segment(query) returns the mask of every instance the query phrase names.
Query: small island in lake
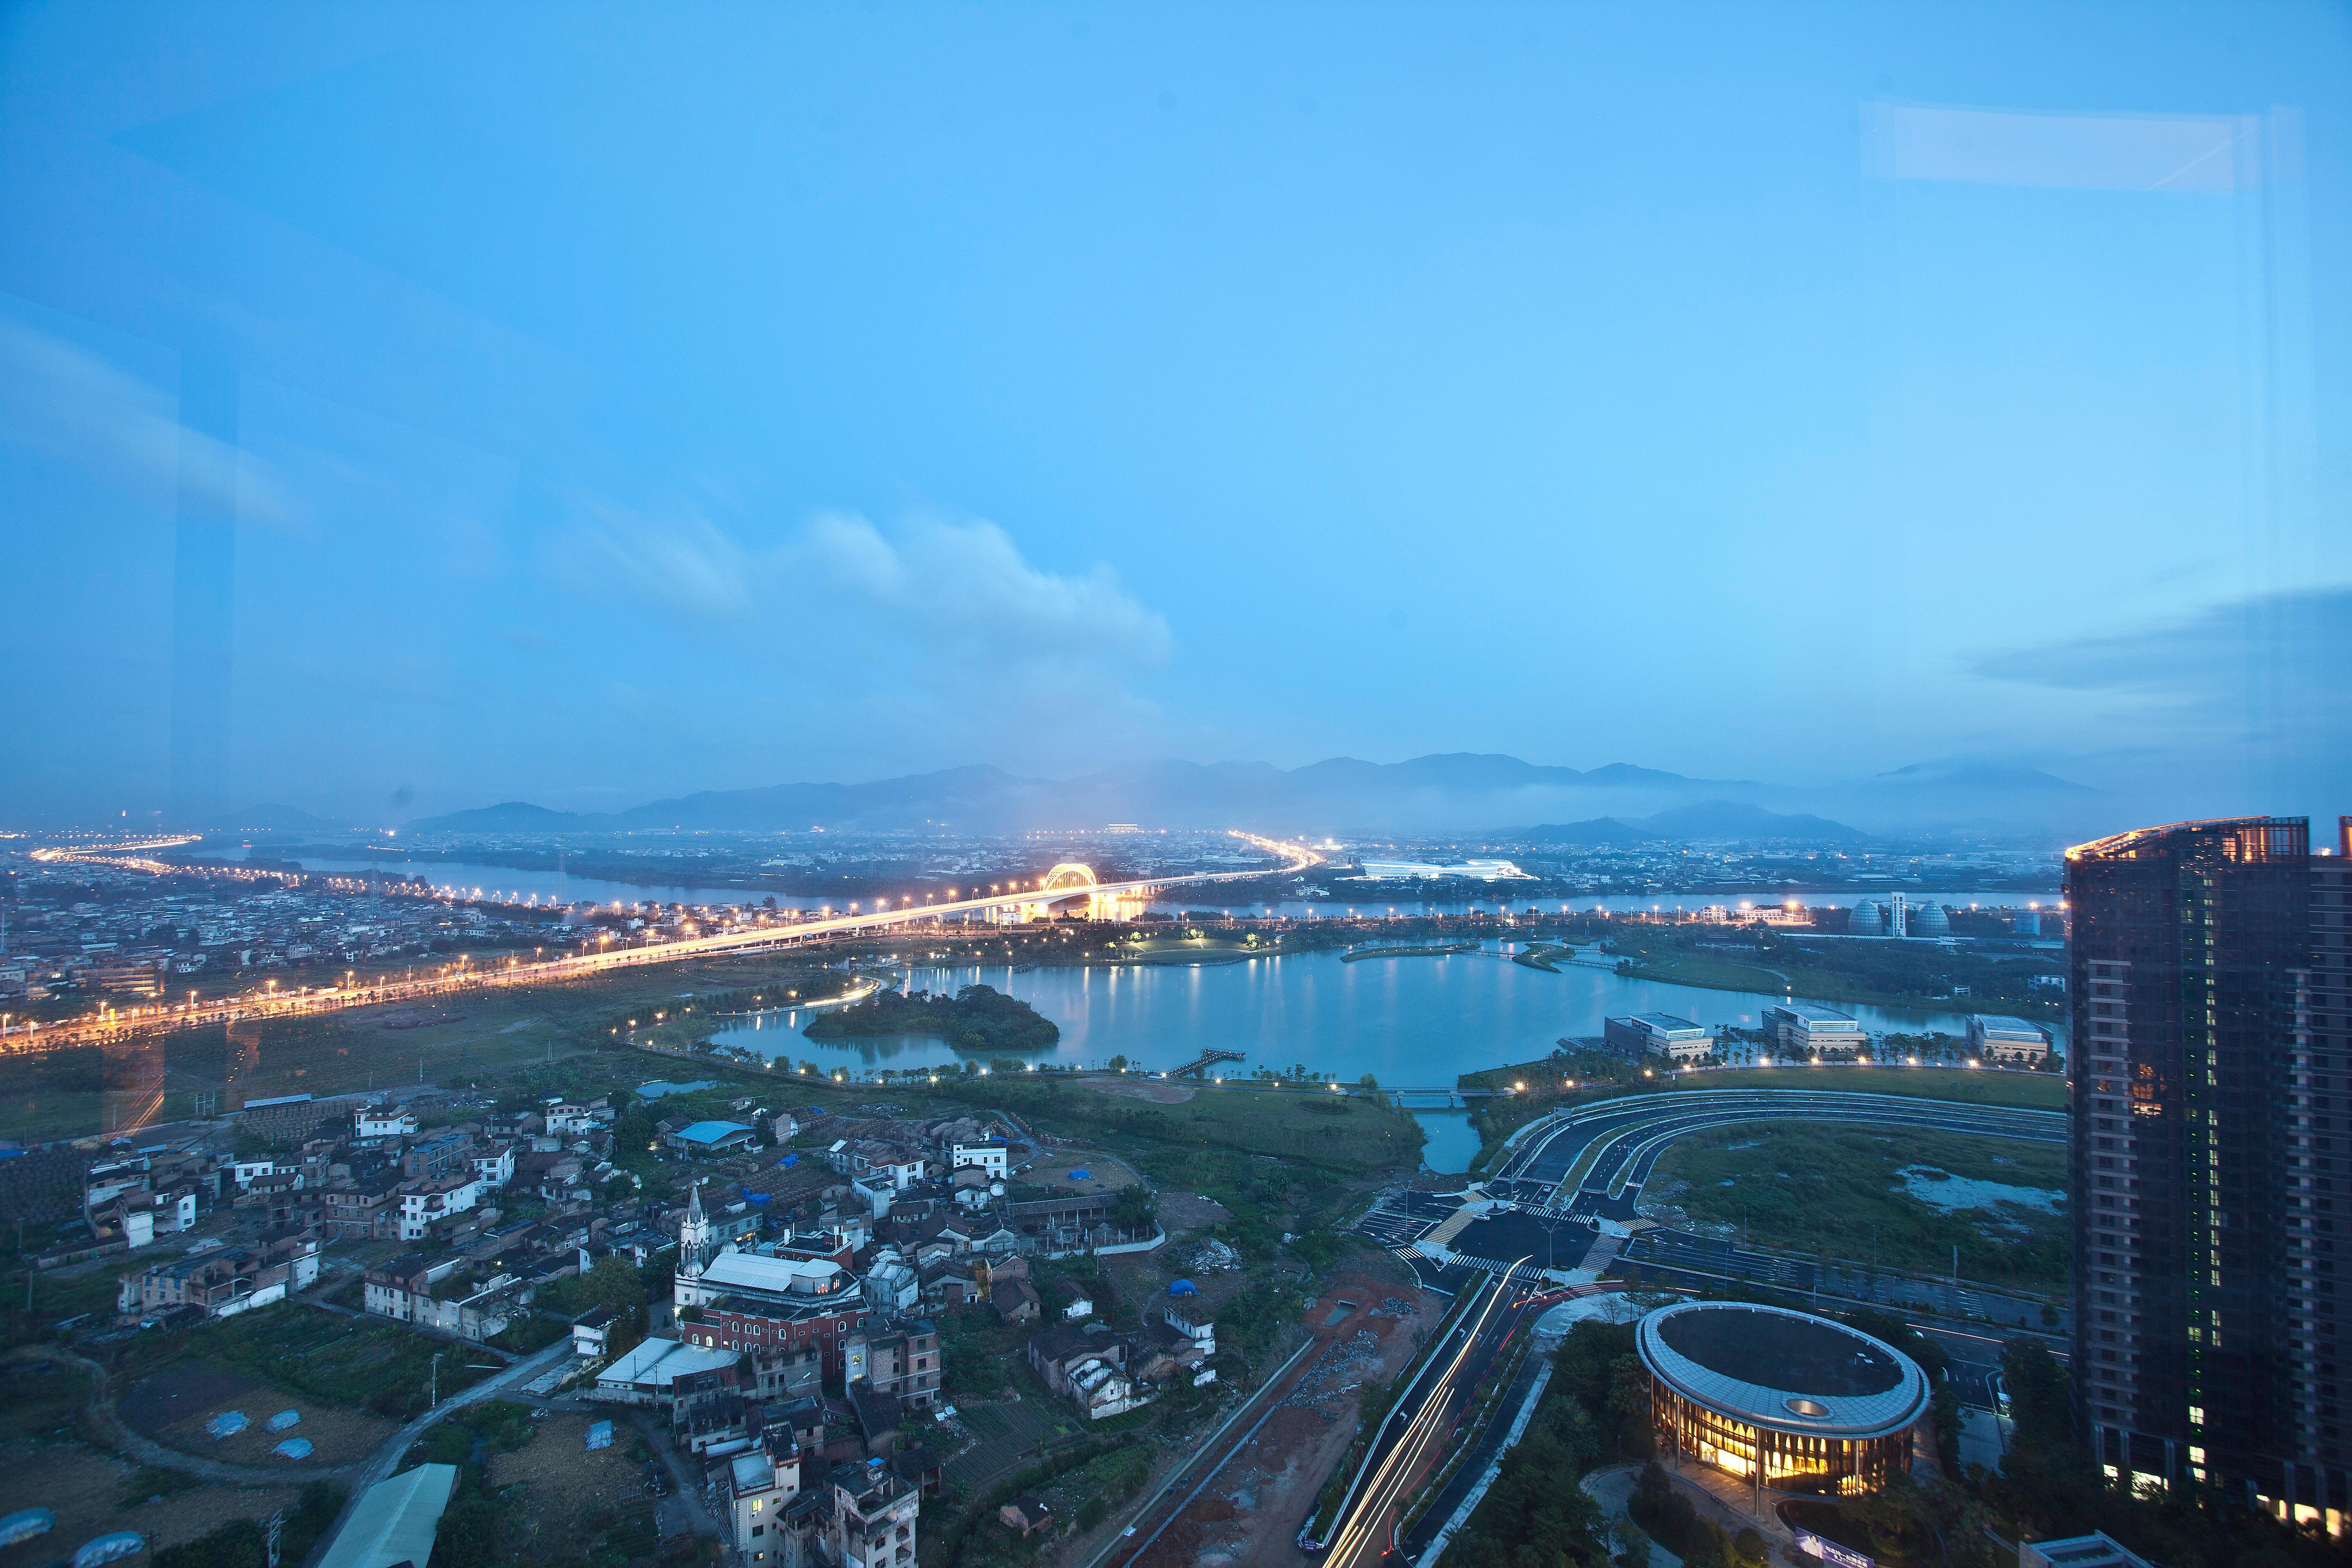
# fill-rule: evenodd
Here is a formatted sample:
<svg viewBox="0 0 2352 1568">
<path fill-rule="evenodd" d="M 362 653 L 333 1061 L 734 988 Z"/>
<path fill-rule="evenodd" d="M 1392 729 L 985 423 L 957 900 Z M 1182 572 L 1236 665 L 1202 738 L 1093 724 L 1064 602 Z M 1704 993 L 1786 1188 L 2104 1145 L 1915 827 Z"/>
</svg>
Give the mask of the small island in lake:
<svg viewBox="0 0 2352 1568">
<path fill-rule="evenodd" d="M 810 1039 L 909 1036 L 937 1037 L 957 1049 L 977 1052 L 1048 1049 L 1059 1042 L 1059 1027 L 1026 1003 L 982 984 L 965 985 L 952 996 L 919 991 L 909 994 L 888 989 L 840 1011 L 819 1016 L 803 1031 Z"/>
</svg>

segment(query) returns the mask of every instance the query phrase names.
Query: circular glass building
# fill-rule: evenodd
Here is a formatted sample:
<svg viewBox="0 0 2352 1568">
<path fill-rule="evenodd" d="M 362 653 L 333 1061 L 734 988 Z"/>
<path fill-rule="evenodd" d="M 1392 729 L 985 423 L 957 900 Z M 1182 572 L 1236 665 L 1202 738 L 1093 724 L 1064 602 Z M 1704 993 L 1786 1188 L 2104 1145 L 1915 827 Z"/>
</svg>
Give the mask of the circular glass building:
<svg viewBox="0 0 2352 1568">
<path fill-rule="evenodd" d="M 1885 918 L 1881 906 L 1874 900 L 1864 900 L 1857 903 L 1851 911 L 1849 930 L 1853 935 L 1874 936 L 1885 934 L 1886 927 Z"/>
<path fill-rule="evenodd" d="M 1765 1487 L 1850 1495 L 1871 1491 L 1910 1466 L 1912 1426 L 1926 1410 L 1931 1390 L 1917 1364 L 1878 1340 L 1828 1319 L 1792 1310 L 1738 1303 L 1688 1302 L 1651 1311 L 1637 1326 L 1637 1351 L 1649 1379 L 1654 1421 L 1663 1446 Z"/>
<path fill-rule="evenodd" d="M 1951 925 L 1948 912 L 1941 905 L 1931 902 L 1913 907 L 1907 922 L 1910 935 L 1916 937 L 1942 937 L 1950 934 Z"/>
</svg>

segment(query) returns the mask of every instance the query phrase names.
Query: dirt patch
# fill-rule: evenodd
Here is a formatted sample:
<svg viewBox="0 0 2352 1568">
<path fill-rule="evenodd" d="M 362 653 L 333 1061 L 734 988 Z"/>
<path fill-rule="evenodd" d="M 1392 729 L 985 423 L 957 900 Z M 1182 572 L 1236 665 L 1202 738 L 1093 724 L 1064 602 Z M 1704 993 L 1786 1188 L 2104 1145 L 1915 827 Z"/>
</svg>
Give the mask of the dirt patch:
<svg viewBox="0 0 2352 1568">
<path fill-rule="evenodd" d="M 364 1458 L 394 1434 L 396 1424 L 372 1413 L 326 1405 L 269 1385 L 232 1369 L 207 1363 L 169 1369 L 136 1384 L 121 1401 L 121 1414 L 134 1431 L 183 1452 L 228 1462 L 265 1467 L 278 1465 L 335 1466 Z M 245 1415 L 247 1425 L 228 1437 L 215 1438 L 206 1427 L 215 1417 L 232 1411 Z M 301 1461 L 293 1461 L 271 1452 L 279 1443 L 295 1438 L 310 1441 L 313 1451 Z M 268 1430 L 269 1420 L 289 1410 L 300 1417 L 296 1424 L 277 1431 Z"/>
<path fill-rule="evenodd" d="M 51 1532 L 0 1552 L 0 1568 L 35 1568 L 65 1558 L 88 1541 L 116 1531 L 133 1531 L 148 1538 L 152 1547 L 165 1547 L 194 1539 L 235 1519 L 264 1519 L 274 1510 L 298 1507 L 300 1489 L 205 1487 L 168 1491 L 158 1502 L 129 1495 L 140 1468 L 74 1442 L 34 1440 L 12 1442 L 0 1448 L 0 1515 L 35 1507 L 50 1508 L 58 1517 Z"/>
<path fill-rule="evenodd" d="M 1154 1104 L 1170 1105 L 1182 1103 L 1192 1099 L 1197 1091 L 1190 1086 L 1173 1082 L 1109 1079 L 1084 1080 L 1085 1086 L 1098 1092 L 1144 1100 Z"/>
<path fill-rule="evenodd" d="M 379 1030 L 402 1031 L 439 1026 L 463 1021 L 465 1015 L 453 1009 L 414 1005 L 395 1005 L 377 1013 L 364 1014 L 355 1022 Z"/>
<path fill-rule="evenodd" d="M 1161 1226 L 1173 1239 L 1230 1219 L 1231 1212 L 1216 1202 L 1190 1193 L 1167 1191 L 1159 1194 L 1156 1205 Z"/>
<path fill-rule="evenodd" d="M 1300 1568 L 1313 1562 L 1297 1551 L 1295 1541 L 1325 1482 L 1346 1457 L 1353 1440 L 1362 1387 L 1392 1379 L 1412 1362 L 1421 1340 L 1443 1317 L 1445 1302 L 1374 1265 L 1342 1268 L 1326 1283 L 1307 1318 L 1321 1346 L 1310 1354 L 1305 1373 L 1255 1439 L 1229 1463 L 1141 1560 L 1143 1568 Z M 1357 1304 L 1339 1323 L 1324 1322 L 1342 1300 Z"/>
<path fill-rule="evenodd" d="M 613 1446 L 591 1453 L 584 1445 L 588 1426 L 608 1415 L 556 1412 L 538 1422 L 532 1440 L 517 1451 L 492 1456 L 488 1465 L 490 1484 L 500 1488 L 520 1484 L 523 1489 L 515 1525 L 529 1538 L 523 1559 L 537 1562 L 583 1562 L 593 1540 L 623 1514 L 636 1512 L 650 1517 L 654 1506 L 640 1474 L 642 1434 L 625 1419 L 615 1419 Z"/>
<path fill-rule="evenodd" d="M 1114 1192 L 1139 1183 L 1141 1178 L 1117 1157 L 1096 1152 L 1057 1151 L 1045 1154 L 1020 1173 L 1023 1181 L 1073 1194 L 1090 1194 Z"/>
</svg>

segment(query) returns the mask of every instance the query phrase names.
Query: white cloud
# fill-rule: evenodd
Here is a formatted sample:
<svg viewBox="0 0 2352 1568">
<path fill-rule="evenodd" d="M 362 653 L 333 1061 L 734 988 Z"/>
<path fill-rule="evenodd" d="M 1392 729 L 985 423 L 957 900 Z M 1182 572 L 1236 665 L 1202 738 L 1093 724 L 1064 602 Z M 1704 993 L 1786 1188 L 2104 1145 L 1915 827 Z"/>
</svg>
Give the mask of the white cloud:
<svg viewBox="0 0 2352 1568">
<path fill-rule="evenodd" d="M 751 614 L 756 601 L 755 589 L 772 563 L 744 550 L 734 539 L 707 519 L 689 512 L 655 518 L 631 513 L 605 502 L 583 500 L 580 505 L 591 515 L 556 542 L 551 563 L 557 579 L 576 591 L 643 602 L 688 621 L 738 620 Z"/>
<path fill-rule="evenodd" d="M 927 518 L 908 524 L 895 543 L 863 518 L 835 514 L 815 519 L 803 536 L 803 555 L 814 572 L 889 619 L 900 634 L 936 648 L 1003 662 L 1158 668 L 1170 657 L 1173 641 L 1164 618 L 1127 594 L 1107 564 L 1076 578 L 1045 572 L 1030 564 L 1003 529 L 983 520 L 959 523 Z"/>
<path fill-rule="evenodd" d="M 126 478 L 145 486 L 186 487 L 215 504 L 232 505 L 243 521 L 283 521 L 294 516 L 294 505 L 268 465 L 234 447 L 180 425 L 174 400 L 73 343 L 0 317 L 0 437 L 22 447 L 68 461 L 119 482 Z"/>
</svg>

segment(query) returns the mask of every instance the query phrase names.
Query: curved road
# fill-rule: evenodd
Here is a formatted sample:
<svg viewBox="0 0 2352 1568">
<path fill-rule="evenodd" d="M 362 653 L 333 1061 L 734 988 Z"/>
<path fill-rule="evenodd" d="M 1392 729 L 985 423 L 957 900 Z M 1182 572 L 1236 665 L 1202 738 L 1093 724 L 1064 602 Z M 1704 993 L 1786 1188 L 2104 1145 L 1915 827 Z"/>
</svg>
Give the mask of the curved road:
<svg viewBox="0 0 2352 1568">
<path fill-rule="evenodd" d="M 2068 1138 L 2063 1112 L 1882 1095 L 1751 1089 L 1676 1092 L 1610 1100 L 1569 1114 L 1528 1137 L 1486 1185 L 1488 1194 L 1577 1216 L 1596 1216 L 1622 1222 L 1633 1218 L 1640 1192 L 1659 1155 L 1675 1140 L 1708 1129 L 1770 1121 L 1826 1121 L 1850 1125 L 1900 1126 L 2064 1145 Z M 1586 1166 L 1572 1195 L 1566 1191 L 1567 1180 L 1582 1163 Z"/>
</svg>

